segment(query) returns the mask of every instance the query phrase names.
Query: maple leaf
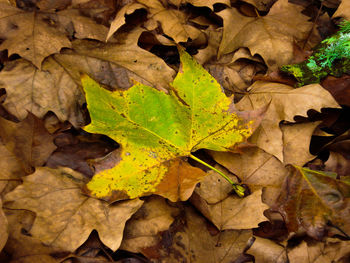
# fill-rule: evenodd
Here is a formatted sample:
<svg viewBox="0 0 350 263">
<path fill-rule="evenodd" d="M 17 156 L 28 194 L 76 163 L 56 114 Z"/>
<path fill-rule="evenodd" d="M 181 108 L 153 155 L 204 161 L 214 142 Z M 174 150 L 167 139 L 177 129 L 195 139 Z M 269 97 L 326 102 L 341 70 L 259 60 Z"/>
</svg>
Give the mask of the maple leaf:
<svg viewBox="0 0 350 263">
<path fill-rule="evenodd" d="M 234 145 L 245 140 L 253 132 L 253 121 L 246 120 L 234 113 L 232 98 L 227 97 L 221 90 L 220 86 L 211 75 L 207 72 L 184 51 L 179 48 L 182 69 L 172 83 L 173 89 L 169 91 L 169 95 L 142 84 L 136 84 L 127 91 L 121 91 L 111 92 L 101 88 L 98 84 L 85 75 L 82 79 L 92 123 L 84 128 L 88 132 L 107 135 L 121 144 L 122 148 L 119 163 L 113 168 L 97 173 L 87 185 L 88 191 L 95 197 L 115 200 L 118 199 L 133 198 L 153 193 L 163 196 L 173 201 L 178 199 L 185 200 L 190 196 L 195 184 L 206 174 L 198 168 L 192 167 L 178 157 L 188 156 L 202 162 L 190 153 L 202 148 L 218 151 L 230 151 Z"/>
<path fill-rule="evenodd" d="M 327 225 L 330 222 L 338 228 L 346 233 L 350 230 L 350 226 L 347 220 L 349 216 L 350 183 L 345 180 L 340 180 L 336 179 L 335 175 L 324 172 L 312 170 L 296 166 L 290 166 L 290 173 L 286 179 L 280 195 L 276 205 L 277 209 L 285 219 L 289 231 L 297 231 L 300 226 L 305 229 L 308 235 L 318 240 L 322 239 L 329 228 Z"/>
<path fill-rule="evenodd" d="M 117 250 L 121 242 L 125 223 L 130 217 L 134 213 L 140 208 L 143 202 L 139 199 L 129 200 L 114 205 L 110 205 L 103 201 L 88 197 L 81 194 L 81 189 L 85 182 L 84 177 L 80 174 L 68 168 L 53 169 L 45 167 L 41 167 L 36 169 L 35 173 L 23 178 L 23 184 L 19 186 L 13 191 L 7 194 L 4 199 L 5 207 L 12 209 L 24 209 L 32 211 L 36 213 L 36 217 L 33 226 L 30 231 L 33 236 L 38 238 L 45 244 L 53 247 L 57 247 L 69 251 L 73 251 L 81 245 L 89 236 L 92 230 L 96 229 L 102 242 L 113 250 Z"/>
</svg>

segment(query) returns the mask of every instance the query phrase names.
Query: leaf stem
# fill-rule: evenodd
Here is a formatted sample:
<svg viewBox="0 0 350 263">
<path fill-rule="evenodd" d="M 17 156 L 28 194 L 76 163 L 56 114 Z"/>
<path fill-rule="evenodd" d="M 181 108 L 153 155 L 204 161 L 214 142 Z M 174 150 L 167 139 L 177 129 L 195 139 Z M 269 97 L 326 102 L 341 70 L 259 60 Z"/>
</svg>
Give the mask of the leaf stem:
<svg viewBox="0 0 350 263">
<path fill-rule="evenodd" d="M 232 186 L 235 192 L 241 197 L 245 196 L 244 195 L 245 188 L 238 184 L 233 182 L 229 177 L 219 170 L 205 162 L 191 154 L 190 153 L 189 157 L 204 165 L 212 170 L 216 172 L 229 182 Z"/>
</svg>

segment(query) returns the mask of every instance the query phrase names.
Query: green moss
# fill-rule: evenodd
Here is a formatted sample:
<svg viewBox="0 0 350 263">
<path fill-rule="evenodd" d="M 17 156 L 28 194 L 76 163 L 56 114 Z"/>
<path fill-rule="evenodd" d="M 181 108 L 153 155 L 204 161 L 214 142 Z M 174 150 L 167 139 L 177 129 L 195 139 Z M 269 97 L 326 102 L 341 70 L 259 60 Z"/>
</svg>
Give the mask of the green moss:
<svg viewBox="0 0 350 263">
<path fill-rule="evenodd" d="M 350 21 L 343 21 L 340 25 L 340 30 L 335 34 L 322 41 L 319 45 L 316 46 L 312 55 L 305 61 L 298 64 L 286 65 L 281 67 L 282 71 L 294 76 L 297 80 L 299 86 L 314 83 L 319 83 L 322 79 L 328 75 L 332 75 L 338 77 L 344 74 L 350 73 Z"/>
</svg>

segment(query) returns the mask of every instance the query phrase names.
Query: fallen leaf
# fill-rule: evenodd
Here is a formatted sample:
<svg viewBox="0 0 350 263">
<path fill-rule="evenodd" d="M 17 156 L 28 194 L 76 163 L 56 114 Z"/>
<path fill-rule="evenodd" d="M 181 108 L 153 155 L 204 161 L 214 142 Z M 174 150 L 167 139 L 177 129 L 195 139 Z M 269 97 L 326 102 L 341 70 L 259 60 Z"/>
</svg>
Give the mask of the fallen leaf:
<svg viewBox="0 0 350 263">
<path fill-rule="evenodd" d="M 319 111 L 323 108 L 327 107 L 332 108 L 339 108 L 339 106 L 330 94 L 318 84 L 312 84 L 295 89 L 290 86 L 282 84 L 257 81 L 248 89 L 249 92 L 240 102 L 236 104 L 237 109 L 242 110 L 253 110 L 268 105 L 268 109 L 266 111 L 260 126 L 255 132 L 251 138 L 251 142 L 255 143 L 263 150 L 275 156 L 284 163 L 283 150 L 283 142 L 282 133 L 279 126 L 280 121 L 284 120 L 290 122 L 294 122 L 294 116 L 298 115 L 303 116 L 307 116 L 307 111 L 311 109 Z"/>
<path fill-rule="evenodd" d="M 344 19 L 350 20 L 350 2 L 345 0 L 342 0 L 336 11 L 333 15 L 332 18 L 341 17 L 346 18 Z"/>
<path fill-rule="evenodd" d="M 284 263 L 288 262 L 288 257 L 286 251 L 284 247 L 271 240 L 258 237 L 254 237 L 255 239 L 254 243 L 252 245 L 247 251 L 246 253 L 253 255 L 255 259 L 255 262 L 260 263 L 268 263 L 272 262 L 279 263 Z"/>
<path fill-rule="evenodd" d="M 350 76 L 348 75 L 344 75 L 340 78 L 336 78 L 332 76 L 329 76 L 321 82 L 321 84 L 324 88 L 330 92 L 337 102 L 341 105 L 349 106 L 350 108 Z"/>
<path fill-rule="evenodd" d="M 131 3 L 124 6 L 120 9 L 111 23 L 107 36 L 106 41 L 123 25 L 125 24 L 125 16 L 128 15 L 132 14 L 135 10 L 145 8 L 145 6 L 141 4 L 137 3 Z"/>
<path fill-rule="evenodd" d="M 153 193 L 164 196 L 172 201 L 185 200 L 189 197 L 195 185 L 205 173 L 198 168 L 192 167 L 182 160 L 181 157 L 192 156 L 191 152 L 204 148 L 220 151 L 228 151 L 237 143 L 244 141 L 251 133 L 253 129 L 253 121 L 249 121 L 238 116 L 231 110 L 232 104 L 232 99 L 225 96 L 217 82 L 197 63 L 183 50 L 179 49 L 182 66 L 182 71 L 177 76 L 172 84 L 173 88 L 169 95 L 147 86 L 138 83 L 128 90 L 119 92 L 111 92 L 101 88 L 98 84 L 86 76 L 81 79 L 86 93 L 88 107 L 92 122 L 83 129 L 89 132 L 107 135 L 122 145 L 121 160 L 114 168 L 105 170 L 95 175 L 87 186 L 90 194 L 99 198 L 118 199 L 133 198 Z M 146 112 L 144 105 L 148 106 Z"/>
<path fill-rule="evenodd" d="M 243 1 L 251 4 L 257 8 L 258 10 L 263 11 L 268 11 L 271 7 L 276 1 L 277 0 L 245 0 Z"/>
<path fill-rule="evenodd" d="M 218 56 L 229 53 L 241 47 L 248 47 L 252 55 L 258 54 L 262 56 L 269 69 L 273 71 L 278 69 L 278 67 L 290 63 L 293 57 L 293 42 L 303 40 L 306 38 L 312 26 L 307 17 L 301 13 L 302 7 L 289 3 L 288 0 L 279 0 L 271 8 L 268 15 L 256 18 L 243 16 L 234 8 L 223 10 L 217 14 L 224 19 L 224 29 L 222 42 L 219 49 Z M 230 26 L 234 23 L 234 27 Z"/>
<path fill-rule="evenodd" d="M 46 129 L 43 122 L 30 112 L 29 111 L 26 119 L 19 123 L 15 123 L 7 120 L 0 117 L 0 135 L 7 149 L 11 152 L 23 163 L 25 170 L 29 172 L 34 167 L 40 166 L 44 165 L 47 159 L 56 148 L 53 142 L 53 137 Z"/>
<path fill-rule="evenodd" d="M 343 262 L 347 262 L 342 260 L 342 258 L 347 259 L 350 252 L 350 247 L 347 241 L 341 241 L 337 239 L 328 239 L 323 242 L 319 242 L 309 241 L 307 242 L 303 240 L 299 245 L 291 249 L 288 253 L 289 263 L 316 263 Z"/>
<path fill-rule="evenodd" d="M 1 252 L 7 241 L 8 237 L 8 223 L 5 215 L 3 211 L 2 210 L 2 202 L 0 198 L 0 252 Z"/>
<path fill-rule="evenodd" d="M 241 153 L 230 153 L 210 151 L 210 155 L 215 159 L 215 161 L 222 165 L 234 174 L 238 176 L 242 183 L 255 187 L 255 188 L 264 187 L 262 199 L 264 203 L 270 206 L 274 205 L 277 198 L 280 192 L 280 189 L 284 180 L 288 173 L 283 163 L 282 163 L 274 156 L 265 152 L 257 147 L 246 147 L 248 148 L 243 148 Z"/>
<path fill-rule="evenodd" d="M 1 169 L 0 178 L 0 195 L 1 197 L 8 192 L 14 189 L 20 182 L 20 178 L 26 175 L 19 160 L 17 159 L 13 153 L 11 153 L 1 142 L 0 147 L 0 171 Z"/>
<path fill-rule="evenodd" d="M 235 229 L 249 229 L 257 227 L 260 222 L 268 220 L 262 213 L 269 208 L 266 204 L 262 203 L 261 197 L 262 193 L 261 189 L 254 191 L 244 199 L 237 196 L 230 195 L 220 202 L 215 204 L 210 204 L 196 192 L 192 195 L 190 200 L 193 205 L 210 221 L 220 230 Z M 220 192 L 220 189 L 212 186 L 212 191 Z M 207 182 L 201 181 L 201 186 Z"/>
<path fill-rule="evenodd" d="M 194 263 L 199 262 L 215 263 L 219 262 L 224 263 L 229 263 L 236 259 L 243 251 L 251 234 L 251 230 L 228 230 L 220 232 L 216 230 L 211 231 L 207 228 L 213 227 L 207 225 L 205 219 L 200 216 L 190 207 L 185 207 L 184 212 L 184 217 L 178 217 L 169 230 L 163 233 L 161 240 L 157 246 L 150 247 L 143 249 L 143 254 L 150 259 L 159 262 L 167 262 L 171 263 L 180 262 L 190 262 Z"/>
<path fill-rule="evenodd" d="M 151 53 L 141 48 L 137 45 L 137 41 L 144 29 L 140 28 L 137 28 L 125 35 L 118 35 L 119 43 L 110 43 L 106 44 L 85 40 L 78 40 L 73 42 L 73 49 L 79 54 L 88 57 L 92 57 L 116 64 L 117 65 L 126 68 L 140 77 L 148 81 L 153 85 L 157 87 L 167 87 L 169 83 L 173 80 L 174 70 L 169 67 L 163 60 Z"/>
<path fill-rule="evenodd" d="M 305 230 L 308 235 L 320 241 L 325 236 L 328 229 L 329 222 L 346 232 L 349 232 L 350 226 L 348 221 L 350 188 L 350 184 L 344 180 L 338 180 L 332 175 L 322 172 L 296 166 L 290 166 L 290 173 L 286 179 L 276 204 L 276 208 L 282 215 L 290 232 L 296 232 L 300 226 Z"/>
<path fill-rule="evenodd" d="M 0 50 L 8 49 L 9 56 L 10 55 L 15 53 L 32 62 L 37 68 L 41 69 L 41 64 L 44 58 L 54 53 L 58 53 L 63 47 L 71 47 L 70 41 L 68 39 L 65 34 L 56 29 L 55 21 L 54 23 L 47 14 L 38 12 L 26 12 L 4 3 L 0 3 L 0 38 L 5 39 L 0 46 Z"/>
<path fill-rule="evenodd" d="M 88 237 L 93 229 L 98 231 L 101 241 L 113 251 L 117 250 L 121 242 L 125 223 L 130 217 L 134 213 L 141 207 L 143 201 L 136 199 L 117 203 L 109 206 L 106 202 L 87 197 L 81 194 L 81 189 L 85 182 L 84 178 L 79 174 L 67 168 L 56 169 L 44 168 L 37 168 L 35 173 L 23 178 L 23 184 L 5 196 L 6 208 L 15 209 L 24 209 L 32 211 L 36 213 L 36 217 L 33 226 L 30 230 L 31 235 L 39 239 L 45 244 L 51 246 L 60 248 L 67 251 L 73 251 L 81 245 Z"/>
<path fill-rule="evenodd" d="M 143 249 L 157 245 L 159 241 L 161 233 L 168 230 L 170 226 L 174 221 L 175 217 L 179 214 L 179 209 L 171 206 L 167 204 L 165 199 L 157 196 L 152 196 L 146 200 L 142 206 L 130 219 L 126 224 L 124 232 L 123 240 L 119 249 L 130 251 L 136 253 L 142 253 Z"/>
<path fill-rule="evenodd" d="M 337 137 L 334 142 L 327 146 L 326 148 L 330 153 L 328 160 L 325 163 L 325 170 L 327 171 L 336 172 L 339 177 L 348 176 L 350 171 L 350 164 L 349 160 L 350 158 L 349 154 L 350 140 L 350 136 L 348 131 L 347 133 L 345 133 L 341 136 Z"/>
<path fill-rule="evenodd" d="M 33 224 L 36 215 L 32 212 L 27 210 L 17 210 L 5 209 L 6 217 L 9 223 L 9 237 L 6 245 L 3 251 L 10 255 L 11 255 L 11 263 L 31 263 L 35 262 L 42 263 L 59 263 L 52 255 L 56 253 L 65 252 L 61 249 L 49 246 L 44 245 L 40 240 L 28 234 Z"/>
<path fill-rule="evenodd" d="M 292 124 L 281 124 L 280 126 L 283 136 L 283 159 L 285 164 L 292 164 L 300 166 L 304 165 L 308 162 L 315 158 L 315 156 L 311 154 L 309 150 L 311 138 L 315 129 L 322 121 L 318 121 L 316 122 L 312 122 Z"/>
<path fill-rule="evenodd" d="M 208 7 L 212 10 L 214 10 L 214 5 L 217 4 L 223 4 L 227 6 L 230 6 L 231 4 L 229 0 L 186 0 L 184 1 L 193 5 L 193 6 L 202 7 Z"/>
<path fill-rule="evenodd" d="M 149 14 L 148 18 L 159 22 L 160 23 L 164 33 L 170 37 L 173 38 L 176 43 L 185 42 L 190 38 L 193 40 L 197 38 L 201 33 L 201 31 L 193 26 L 187 23 L 188 18 L 185 13 L 180 11 L 176 9 L 173 9 L 166 5 L 164 1 L 158 0 L 139 0 L 137 1 L 147 7 Z"/>
<path fill-rule="evenodd" d="M 70 75 L 52 58 L 48 58 L 42 65 L 42 71 L 40 71 L 30 63 L 22 59 L 15 60 L 7 63 L 4 68 L 0 73 L 0 88 L 6 88 L 7 96 L 3 106 L 10 112 L 22 121 L 27 115 L 28 110 L 41 119 L 48 111 L 54 112 L 61 122 L 68 120 L 75 126 L 79 127 L 85 123 L 81 107 L 84 101 L 83 95 L 76 83 L 72 80 Z"/>
</svg>

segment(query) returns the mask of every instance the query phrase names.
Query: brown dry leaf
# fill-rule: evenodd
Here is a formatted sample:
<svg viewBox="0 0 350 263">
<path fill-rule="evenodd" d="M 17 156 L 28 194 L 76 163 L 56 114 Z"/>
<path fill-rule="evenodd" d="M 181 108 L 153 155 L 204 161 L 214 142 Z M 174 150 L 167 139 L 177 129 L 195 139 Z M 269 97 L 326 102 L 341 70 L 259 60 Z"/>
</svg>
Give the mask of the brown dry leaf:
<svg viewBox="0 0 350 263">
<path fill-rule="evenodd" d="M 131 218 L 126 224 L 124 232 L 123 240 L 119 249 L 130 251 L 136 253 L 142 253 L 143 249 L 157 245 L 159 241 L 161 232 L 168 230 L 170 226 L 179 212 L 178 208 L 168 205 L 165 199 L 157 196 L 151 196 L 145 201 L 143 205 Z"/>
<path fill-rule="evenodd" d="M 164 33 L 170 37 L 173 38 L 176 43 L 183 42 L 187 42 L 188 38 L 195 39 L 201 34 L 200 30 L 186 23 L 188 19 L 185 13 L 175 9 L 172 9 L 168 6 L 166 6 L 164 1 L 158 0 L 138 0 L 138 2 L 142 4 L 148 8 L 149 15 L 149 19 L 157 21 L 161 24 Z"/>
<path fill-rule="evenodd" d="M 262 56 L 269 69 L 273 71 L 278 69 L 278 67 L 291 62 L 293 55 L 293 42 L 302 40 L 306 38 L 313 24 L 308 22 L 308 18 L 301 13 L 302 7 L 288 3 L 288 0 L 280 0 L 274 4 L 266 16 L 256 18 L 243 16 L 235 9 L 226 9 L 218 13 L 224 20 L 224 29 L 222 42 L 220 46 L 218 56 L 229 53 L 241 47 L 248 47 L 252 55 L 258 54 Z M 233 24 L 236 26 L 231 26 Z"/>
<path fill-rule="evenodd" d="M 347 262 L 347 259 L 349 259 L 350 250 L 350 246 L 349 241 L 343 241 L 336 239 L 329 238 L 323 242 L 307 241 L 303 241 L 297 246 L 288 251 L 289 263 L 318 263 L 341 262 Z M 343 261 L 342 258 L 346 260 Z"/>
<path fill-rule="evenodd" d="M 145 6 L 141 4 L 137 3 L 131 3 L 124 6 L 120 9 L 111 23 L 106 39 L 106 41 L 123 25 L 125 24 L 125 15 L 129 15 L 136 11 L 137 9 L 141 9 L 146 7 Z"/>
<path fill-rule="evenodd" d="M 216 230 L 213 226 L 208 225 L 204 218 L 199 215 L 190 207 L 185 207 L 184 213 L 184 217 L 179 216 L 172 225 L 169 230 L 163 233 L 160 243 L 156 246 L 145 248 L 142 253 L 151 260 L 158 262 L 176 263 L 180 262 L 203 263 L 201 262 L 212 263 L 228 263 L 233 261 L 243 252 L 248 240 L 251 236 L 251 231 L 247 230 L 228 230 L 220 232 Z"/>
<path fill-rule="evenodd" d="M 260 222 L 268 220 L 263 213 L 266 209 L 270 208 L 266 204 L 262 203 L 262 189 L 253 191 L 249 196 L 242 198 L 235 195 L 229 195 L 223 200 L 215 204 L 211 204 L 206 200 L 205 195 L 201 196 L 195 192 L 192 196 L 190 200 L 193 205 L 210 221 L 220 230 L 235 229 L 249 229 L 257 227 Z M 211 191 L 216 192 L 220 192 L 220 188 L 210 184 L 212 187 Z M 208 183 L 204 180 L 200 183 L 200 187 Z M 219 175 L 215 179 L 220 181 Z M 210 177 L 214 177 L 212 174 Z"/>
<path fill-rule="evenodd" d="M 237 109 L 247 111 L 261 108 L 267 105 L 269 106 L 259 127 L 249 140 L 265 151 L 275 156 L 284 163 L 283 150 L 283 143 L 282 132 L 279 126 L 280 121 L 284 120 L 290 122 L 294 122 L 294 116 L 298 115 L 303 116 L 307 116 L 307 111 L 311 109 L 319 111 L 323 108 L 327 107 L 332 108 L 339 108 L 339 106 L 332 96 L 318 84 L 312 84 L 295 89 L 290 86 L 282 84 L 257 81 L 248 89 L 249 93 L 243 97 L 241 101 L 235 105 Z"/>
<path fill-rule="evenodd" d="M 8 192 L 14 189 L 20 182 L 20 178 L 26 175 L 25 174 L 25 173 L 20 162 L 15 156 L 13 153 L 11 153 L 1 142 L 0 147 L 0 171 L 1 169 L 0 178 L 0 195 L 1 197 Z"/>
<path fill-rule="evenodd" d="M 134 213 L 141 207 L 143 201 L 136 199 L 109 205 L 108 203 L 85 196 L 81 193 L 81 189 L 84 185 L 85 181 L 82 175 L 67 168 L 56 169 L 44 168 L 37 168 L 35 173 L 23 178 L 23 184 L 5 196 L 6 207 L 12 209 L 24 209 L 32 211 L 36 213 L 35 221 L 30 231 L 33 237 L 39 238 L 45 244 L 51 246 L 60 248 L 67 251 L 73 251 L 81 245 L 88 237 L 93 229 L 97 229 L 101 241 L 113 251 L 117 250 L 121 242 L 125 223 L 130 217 Z"/>
<path fill-rule="evenodd" d="M 52 16 L 69 32 L 74 32 L 74 37 L 80 39 L 88 38 L 103 41 L 105 40 L 108 32 L 108 28 L 101 24 L 97 24 L 94 20 L 82 15 L 80 11 L 76 9 L 69 9 L 65 10 L 55 13 L 58 15 Z"/>
<path fill-rule="evenodd" d="M 292 164 L 302 166 L 316 157 L 314 155 L 310 154 L 309 150 L 311 138 L 315 129 L 322 122 L 320 121 L 317 122 L 313 122 L 292 124 L 281 124 L 280 126 L 283 136 L 283 158 L 285 164 Z"/>
<path fill-rule="evenodd" d="M 32 62 L 37 68 L 41 68 L 41 64 L 45 57 L 49 56 L 51 54 L 59 52 L 62 47 L 71 47 L 70 41 L 68 39 L 63 33 L 56 29 L 57 25 L 45 13 L 30 12 L 26 12 L 4 3 L 0 3 L 0 38 L 5 39 L 0 46 L 0 50 L 8 49 L 9 56 L 10 55 L 15 53 Z"/>
<path fill-rule="evenodd" d="M 277 0 L 244 0 L 244 2 L 249 3 L 256 7 L 258 10 L 263 11 L 268 11 L 270 8 Z"/>
<path fill-rule="evenodd" d="M 255 262 L 260 263 L 272 263 L 270 262 L 279 263 L 287 263 L 288 259 L 285 248 L 281 245 L 278 244 L 271 240 L 262 238 L 260 237 L 255 237 L 254 236 L 255 240 L 253 244 L 246 253 L 253 255 L 255 259 Z"/>
<path fill-rule="evenodd" d="M 5 252 L 11 255 L 11 263 L 58 263 L 58 261 L 49 254 L 52 254 L 62 252 L 62 250 L 60 249 L 48 246 L 42 244 L 40 240 L 28 234 L 33 224 L 35 218 L 35 214 L 27 210 L 18 210 L 4 209 L 9 225 L 9 236 L 8 241 L 4 249 Z"/>
<path fill-rule="evenodd" d="M 184 1 L 193 5 L 193 6 L 204 7 L 208 7 L 213 10 L 214 10 L 214 4 L 219 4 L 217 3 L 228 5 L 226 6 L 231 6 L 230 1 L 231 0 L 184 0 Z"/>
<path fill-rule="evenodd" d="M 137 28 L 125 34 L 118 34 L 118 43 L 110 43 L 106 44 L 83 40 L 78 40 L 73 42 L 73 48 L 78 54 L 99 59 L 110 62 L 134 72 L 138 76 L 146 80 L 154 86 L 159 87 L 167 87 L 170 82 L 171 83 L 176 72 L 168 66 L 162 59 L 147 51 L 141 48 L 137 45 L 137 41 L 144 29 L 140 28 Z"/>
<path fill-rule="evenodd" d="M 332 18 L 341 17 L 343 17 L 345 19 L 350 20 L 350 2 L 347 0 L 342 0 L 339 6 L 338 7 L 337 11 L 333 14 Z"/>
<path fill-rule="evenodd" d="M 280 161 L 272 155 L 265 152 L 257 147 L 248 147 L 241 149 L 242 153 L 233 153 L 215 152 L 211 151 L 210 153 L 217 162 L 227 168 L 229 171 L 238 176 L 243 183 L 256 188 L 264 187 L 262 199 L 264 203 L 265 203 L 271 207 L 275 202 L 280 192 L 280 188 L 288 172 Z"/>
<path fill-rule="evenodd" d="M 30 63 L 22 59 L 20 59 L 6 63 L 5 67 L 0 73 L 0 88 L 6 88 L 7 96 L 3 106 L 10 112 L 22 121 L 27 115 L 28 110 L 41 119 L 48 111 L 53 111 L 61 122 L 68 120 L 75 126 L 79 127 L 85 124 L 82 111 L 81 106 L 85 100 L 83 95 L 79 88 L 65 69 L 60 66 L 54 59 L 50 57 L 42 64 L 42 71 L 40 71 Z"/>
<path fill-rule="evenodd" d="M 350 145 L 350 131 L 348 131 L 335 139 L 337 140 L 325 148 L 330 151 L 330 155 L 328 159 L 325 163 L 325 169 L 328 171 L 336 172 L 338 176 L 342 177 L 343 176 L 348 176 L 350 173 L 350 163 L 349 159 L 350 159 L 349 153 Z"/>
<path fill-rule="evenodd" d="M 282 215 L 290 232 L 296 232 L 301 227 L 305 230 L 308 235 L 320 241 L 326 234 L 328 229 L 329 222 L 346 233 L 350 232 L 350 225 L 348 220 L 349 214 L 349 210 L 350 184 L 346 181 L 334 179 L 336 175 L 329 175 L 324 172 L 314 171 L 309 169 L 296 166 L 289 166 L 290 172 L 284 183 L 278 201 L 277 199 L 276 208 Z"/>
<path fill-rule="evenodd" d="M 151 85 L 148 81 L 125 68 L 117 65 L 108 61 L 102 60 L 96 58 L 78 54 L 71 50 L 67 50 L 61 54 L 57 54 L 52 57 L 61 67 L 67 71 L 72 79 L 77 85 L 81 85 L 81 73 L 85 73 L 103 85 L 107 86 L 110 90 L 117 89 L 126 89 L 132 86 L 134 80 L 147 85 Z"/>
<path fill-rule="evenodd" d="M 26 171 L 31 171 L 31 167 L 43 166 L 51 154 L 57 147 L 53 144 L 53 137 L 46 129 L 42 120 L 39 119 L 29 111 L 27 116 L 23 121 L 16 123 L 7 120 L 0 117 L 0 135 L 7 149 L 15 155 L 23 164 Z"/>
<path fill-rule="evenodd" d="M 0 252 L 1 252 L 7 241 L 8 237 L 8 222 L 4 213 L 2 210 L 2 202 L 0 198 Z"/>
</svg>

